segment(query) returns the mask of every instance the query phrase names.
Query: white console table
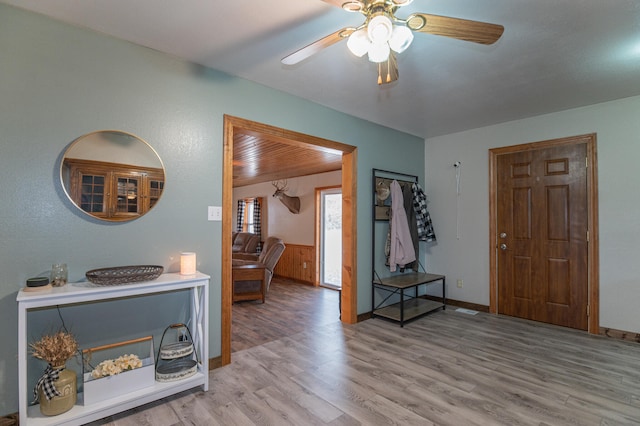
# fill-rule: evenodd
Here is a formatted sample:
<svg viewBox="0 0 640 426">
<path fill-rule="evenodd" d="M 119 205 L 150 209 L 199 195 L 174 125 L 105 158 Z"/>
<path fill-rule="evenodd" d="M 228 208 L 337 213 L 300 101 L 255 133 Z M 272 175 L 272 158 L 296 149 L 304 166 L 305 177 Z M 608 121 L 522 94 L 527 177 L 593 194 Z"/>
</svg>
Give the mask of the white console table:
<svg viewBox="0 0 640 426">
<path fill-rule="evenodd" d="M 20 291 L 17 296 L 18 308 L 18 342 L 19 412 L 21 425 L 80 425 L 96 420 L 160 399 L 185 390 L 200 386 L 204 391 L 208 391 L 208 340 L 209 276 L 199 273 L 188 276 L 171 273 L 162 275 L 155 280 L 146 282 L 116 286 L 98 286 L 87 282 L 73 283 L 39 292 L 30 292 Z M 190 321 L 193 325 L 192 334 L 199 361 L 197 374 L 178 381 L 163 383 L 157 382 L 152 386 L 89 405 L 81 405 L 82 394 L 78 394 L 78 402 L 71 410 L 56 416 L 48 417 L 41 414 L 38 405 L 28 407 L 28 401 L 31 396 L 31 389 L 27 389 L 27 368 L 28 346 L 27 326 L 28 312 L 31 310 L 70 304 L 91 304 L 118 298 L 152 295 L 183 289 L 190 289 L 191 299 Z"/>
</svg>

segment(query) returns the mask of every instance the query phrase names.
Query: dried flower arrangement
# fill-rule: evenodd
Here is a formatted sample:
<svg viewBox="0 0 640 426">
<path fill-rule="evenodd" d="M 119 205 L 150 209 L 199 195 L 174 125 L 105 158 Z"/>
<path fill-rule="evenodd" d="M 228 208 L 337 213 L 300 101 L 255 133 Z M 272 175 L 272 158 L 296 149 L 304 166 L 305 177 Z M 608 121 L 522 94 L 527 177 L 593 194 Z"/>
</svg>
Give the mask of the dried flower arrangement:
<svg viewBox="0 0 640 426">
<path fill-rule="evenodd" d="M 30 344 L 31 353 L 34 357 L 48 362 L 51 366 L 56 367 L 62 366 L 71 358 L 75 355 L 78 349 L 78 343 L 74 336 L 65 331 L 59 331 L 56 333 L 42 336 L 40 340 Z"/>
<path fill-rule="evenodd" d="M 142 362 L 138 356 L 133 354 L 126 354 L 115 359 L 111 359 L 103 361 L 93 370 L 91 374 L 94 379 L 96 379 L 121 373 L 121 372 L 131 370 L 142 367 Z"/>
</svg>

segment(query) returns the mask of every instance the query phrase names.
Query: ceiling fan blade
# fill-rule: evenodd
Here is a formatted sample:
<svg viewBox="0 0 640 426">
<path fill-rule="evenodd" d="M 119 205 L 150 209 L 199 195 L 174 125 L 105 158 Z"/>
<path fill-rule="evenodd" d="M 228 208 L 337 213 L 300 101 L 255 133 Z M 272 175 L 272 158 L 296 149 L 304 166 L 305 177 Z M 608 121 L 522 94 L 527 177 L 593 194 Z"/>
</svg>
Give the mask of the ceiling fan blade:
<svg viewBox="0 0 640 426">
<path fill-rule="evenodd" d="M 324 2 L 332 5 L 342 9 L 349 12 L 359 12 L 363 11 L 366 7 L 366 0 L 323 0 Z"/>
<path fill-rule="evenodd" d="M 378 64 L 378 85 L 387 84 L 393 82 L 397 80 L 399 76 L 397 63 L 396 52 L 391 51 L 387 61 Z"/>
<path fill-rule="evenodd" d="M 355 28 L 343 28 L 316 41 L 283 58 L 281 62 L 286 65 L 293 65 L 298 63 L 317 53 L 321 50 L 347 38 L 355 31 Z"/>
<path fill-rule="evenodd" d="M 449 17 L 420 13 L 416 13 L 409 16 L 406 21 L 409 28 L 416 31 L 448 37 L 488 45 L 495 43 L 500 38 L 504 31 L 504 27 L 500 25 Z"/>
<path fill-rule="evenodd" d="M 342 6 L 345 2 L 347 0 L 321 0 L 324 1 L 326 3 L 330 4 L 339 8 L 342 8 Z"/>
</svg>

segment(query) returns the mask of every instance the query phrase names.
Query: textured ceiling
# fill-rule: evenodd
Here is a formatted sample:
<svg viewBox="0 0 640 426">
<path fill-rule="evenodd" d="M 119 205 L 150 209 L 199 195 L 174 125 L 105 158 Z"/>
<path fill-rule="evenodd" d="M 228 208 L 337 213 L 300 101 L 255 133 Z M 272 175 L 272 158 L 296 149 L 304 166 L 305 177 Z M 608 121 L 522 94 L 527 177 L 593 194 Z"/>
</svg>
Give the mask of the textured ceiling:
<svg viewBox="0 0 640 426">
<path fill-rule="evenodd" d="M 396 13 L 402 18 L 415 11 L 502 24 L 506 29 L 497 44 L 487 46 L 426 34 L 417 34 L 411 47 L 398 57 L 399 81 L 386 86 L 378 87 L 375 66 L 365 59 L 352 56 L 343 41 L 294 66 L 282 66 L 280 59 L 293 51 L 345 26 L 358 26 L 363 20 L 362 15 L 346 12 L 320 0 L 238 0 L 231 2 L 192 0 L 171 1 L 165 0 L 0 0 L 75 25 L 85 27 L 164 52 L 278 89 L 352 115 L 421 137 L 429 137 L 640 94 L 640 0 L 416 0 Z"/>
</svg>

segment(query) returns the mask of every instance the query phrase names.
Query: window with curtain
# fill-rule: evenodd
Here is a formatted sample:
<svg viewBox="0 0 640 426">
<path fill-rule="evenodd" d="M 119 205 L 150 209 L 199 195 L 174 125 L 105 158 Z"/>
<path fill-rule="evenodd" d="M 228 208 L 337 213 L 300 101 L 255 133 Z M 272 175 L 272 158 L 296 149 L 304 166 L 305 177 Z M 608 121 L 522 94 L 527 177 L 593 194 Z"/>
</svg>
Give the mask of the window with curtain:
<svg viewBox="0 0 640 426">
<path fill-rule="evenodd" d="M 261 211 L 262 197 L 251 197 L 251 198 L 238 199 L 237 216 L 237 232 L 249 232 L 257 235 L 260 237 L 257 251 L 261 252 Z"/>
</svg>

